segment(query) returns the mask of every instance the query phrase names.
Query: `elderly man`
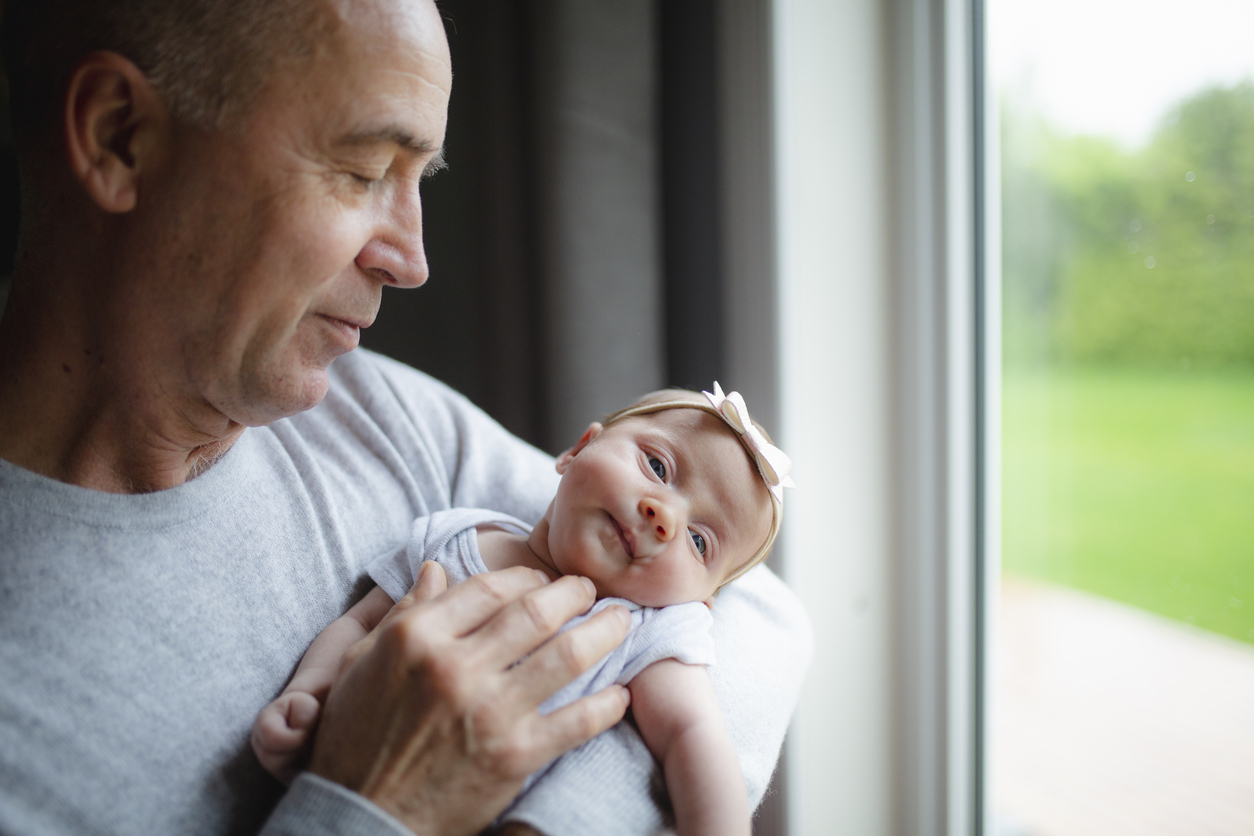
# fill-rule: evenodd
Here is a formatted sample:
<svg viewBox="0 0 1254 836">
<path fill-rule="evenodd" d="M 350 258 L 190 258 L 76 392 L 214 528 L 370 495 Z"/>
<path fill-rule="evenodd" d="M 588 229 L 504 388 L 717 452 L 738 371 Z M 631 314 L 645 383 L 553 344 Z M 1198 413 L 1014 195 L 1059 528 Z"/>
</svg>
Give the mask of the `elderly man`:
<svg viewBox="0 0 1254 836">
<path fill-rule="evenodd" d="M 486 827 L 510 802 L 528 773 L 613 726 L 561 760 L 510 813 L 511 827 L 551 833 L 647 833 L 661 821 L 650 795 L 651 760 L 624 717 L 627 695 L 617 686 L 543 718 L 535 706 L 622 640 L 627 622 L 614 610 L 549 641 L 560 625 L 592 603 L 591 584 L 571 576 L 550 584 L 523 569 L 481 576 L 446 592 L 442 572 L 431 569 L 353 654 L 327 701 L 310 768 L 286 793 L 260 770 L 246 744 L 253 716 L 280 688 L 311 639 L 360 594 L 368 561 L 403 545 L 413 518 L 456 505 L 484 506 L 536 520 L 553 490 L 552 460 L 514 439 L 460 397 L 417 372 L 353 348 L 377 312 L 382 286 L 416 287 L 426 280 L 418 181 L 439 165 L 452 75 L 441 20 L 431 0 L 63 0 L 9 1 L 4 14 L 4 45 L 22 176 L 22 224 L 16 274 L 0 337 L 0 833 L 136 833 L 469 834 Z M 725 594 L 716 616 L 716 639 L 726 660 L 715 679 L 755 802 L 765 787 L 804 668 L 809 636 L 788 592 L 763 568 Z"/>
</svg>

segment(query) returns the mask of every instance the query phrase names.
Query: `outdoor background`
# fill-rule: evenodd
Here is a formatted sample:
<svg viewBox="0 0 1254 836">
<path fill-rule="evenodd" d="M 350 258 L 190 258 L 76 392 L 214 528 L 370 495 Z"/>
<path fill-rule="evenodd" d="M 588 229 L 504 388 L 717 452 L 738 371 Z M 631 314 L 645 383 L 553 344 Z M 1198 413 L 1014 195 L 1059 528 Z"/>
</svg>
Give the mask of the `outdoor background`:
<svg viewBox="0 0 1254 836">
<path fill-rule="evenodd" d="M 1254 7 L 1248 0 L 1056 0 L 1051 4 L 990 0 L 989 49 L 998 106 L 1002 305 L 1001 582 L 994 619 L 990 693 L 990 780 L 995 836 L 1193 836 L 1254 834 L 1254 773 L 1247 767 L 1254 733 L 1254 434 L 1254 52 L 1249 49 Z"/>
<path fill-rule="evenodd" d="M 1066 132 L 1007 95 L 1002 106 L 1004 408 L 1003 570 L 1081 588 L 1254 644 L 1254 82 L 1200 89 L 1168 109 L 1143 145 L 1129 148 L 1117 139 Z"/>
<path fill-rule="evenodd" d="M 1050 4 L 989 0 L 991 85 L 1000 98 L 1003 316 L 1003 570 L 1088 591 L 1254 644 L 1254 55 L 1247 42 L 1254 25 L 1254 5 L 1242 0 L 1059 0 Z"/>
</svg>

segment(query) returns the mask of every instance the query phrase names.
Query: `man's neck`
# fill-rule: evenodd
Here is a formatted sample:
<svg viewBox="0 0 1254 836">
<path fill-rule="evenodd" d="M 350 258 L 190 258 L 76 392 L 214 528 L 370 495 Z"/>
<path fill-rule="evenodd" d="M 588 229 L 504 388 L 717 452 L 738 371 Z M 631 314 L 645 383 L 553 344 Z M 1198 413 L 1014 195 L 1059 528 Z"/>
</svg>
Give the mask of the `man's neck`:
<svg viewBox="0 0 1254 836">
<path fill-rule="evenodd" d="M 151 492 L 181 485 L 205 470 L 221 457 L 241 435 L 244 428 L 204 404 L 174 397 L 160 377 L 146 370 L 120 347 L 125 341 L 119 336 L 112 351 L 108 336 L 93 332 L 80 315 L 26 296 L 16 287 L 0 327 L 0 458 L 45 476 L 79 486 L 115 493 Z"/>
</svg>

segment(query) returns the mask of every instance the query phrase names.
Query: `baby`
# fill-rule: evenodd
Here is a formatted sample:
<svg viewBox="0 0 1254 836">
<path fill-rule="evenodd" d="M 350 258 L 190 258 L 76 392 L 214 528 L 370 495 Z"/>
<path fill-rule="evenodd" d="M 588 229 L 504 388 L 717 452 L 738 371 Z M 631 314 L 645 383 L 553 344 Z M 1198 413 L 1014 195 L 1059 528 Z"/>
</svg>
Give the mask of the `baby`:
<svg viewBox="0 0 1254 836">
<path fill-rule="evenodd" d="M 790 461 L 750 418 L 740 393 L 725 395 L 716 382 L 714 394 L 674 390 L 657 391 L 589 428 L 555 463 L 561 478 L 555 498 L 535 528 L 501 513 L 474 509 L 450 509 L 418 520 L 406 549 L 378 560 L 367 569 L 378 586 L 314 640 L 284 692 L 258 715 L 251 742 L 262 764 L 279 779 L 289 781 L 304 763 L 323 700 L 333 684 L 343 656 L 408 591 L 423 561 L 436 560 L 445 568 L 450 586 L 476 573 L 525 565 L 555 578 L 568 574 L 588 577 L 596 586 L 598 600 L 589 613 L 572 620 L 563 630 L 616 603 L 632 610 L 632 631 L 617 650 L 540 705 L 544 715 L 616 682 L 629 687 L 633 718 L 645 743 L 663 768 L 679 834 L 749 834 L 749 815 L 744 782 L 705 668 L 714 661 L 710 609 L 718 589 L 764 559 L 779 530 Z"/>
</svg>

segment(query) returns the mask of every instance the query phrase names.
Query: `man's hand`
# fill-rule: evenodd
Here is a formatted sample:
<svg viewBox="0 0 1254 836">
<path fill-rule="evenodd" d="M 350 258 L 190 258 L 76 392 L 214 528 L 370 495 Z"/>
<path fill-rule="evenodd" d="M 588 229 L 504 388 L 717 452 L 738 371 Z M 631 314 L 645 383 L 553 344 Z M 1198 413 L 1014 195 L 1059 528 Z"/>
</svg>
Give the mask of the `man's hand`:
<svg viewBox="0 0 1254 836">
<path fill-rule="evenodd" d="M 624 609 L 613 606 L 579 627 L 548 641 L 569 618 L 586 611 L 596 597 L 589 581 L 569 576 L 550 583 L 534 570 L 519 568 L 479 575 L 447 591 L 443 570 L 435 563 L 427 563 L 410 593 L 395 606 L 374 631 L 346 654 L 343 673 L 328 697 L 314 749 L 311 771 L 365 796 L 422 836 L 454 836 L 477 833 L 497 816 L 517 793 L 527 775 L 552 759 L 615 724 L 624 715 L 629 699 L 626 689 L 614 686 L 541 718 L 536 709 L 541 702 L 620 643 L 630 626 Z"/>
</svg>

